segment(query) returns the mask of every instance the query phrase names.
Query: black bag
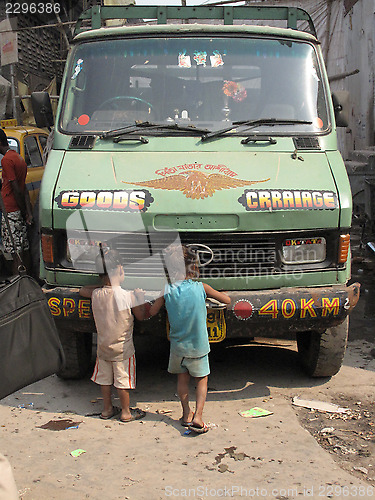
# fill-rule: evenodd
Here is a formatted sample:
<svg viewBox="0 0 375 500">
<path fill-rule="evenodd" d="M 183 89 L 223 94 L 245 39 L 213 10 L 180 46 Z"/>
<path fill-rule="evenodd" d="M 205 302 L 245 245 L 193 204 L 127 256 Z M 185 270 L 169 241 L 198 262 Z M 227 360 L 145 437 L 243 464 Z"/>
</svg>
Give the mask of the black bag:
<svg viewBox="0 0 375 500">
<path fill-rule="evenodd" d="M 28 275 L 14 276 L 8 281 L 0 284 L 0 399 L 30 384 L 55 373 L 62 369 L 65 361 L 63 349 L 58 334 L 57 329 L 46 299 L 38 283 Z"/>
<path fill-rule="evenodd" d="M 0 399 L 30 384 L 55 373 L 62 369 L 65 363 L 65 359 L 63 350 L 55 323 L 50 311 L 47 300 L 38 283 L 26 273 L 20 257 L 15 250 L 15 254 L 21 262 L 19 269 L 19 274 L 8 279 L 0 284 Z M 0 193 L 0 204 L 10 235 L 11 233 L 5 208 Z M 10 237 L 15 248 L 14 240 Z"/>
</svg>

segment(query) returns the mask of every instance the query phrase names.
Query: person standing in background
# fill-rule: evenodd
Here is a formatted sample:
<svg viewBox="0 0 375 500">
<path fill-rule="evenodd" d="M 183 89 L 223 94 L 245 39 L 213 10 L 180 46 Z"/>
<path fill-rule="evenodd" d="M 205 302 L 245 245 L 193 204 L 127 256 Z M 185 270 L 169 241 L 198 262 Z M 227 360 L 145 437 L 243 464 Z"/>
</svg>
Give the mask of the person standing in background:
<svg viewBox="0 0 375 500">
<path fill-rule="evenodd" d="M 1 226 L 1 233 L 3 246 L 5 252 L 12 254 L 13 258 L 13 262 L 12 271 L 16 275 L 20 264 L 20 257 L 28 272 L 30 269 L 31 260 L 30 258 L 29 243 L 27 235 L 27 226 L 32 224 L 33 219 L 30 200 L 27 188 L 25 183 L 27 172 L 27 166 L 25 160 L 15 151 L 10 149 L 5 132 L 0 128 L 0 154 L 4 155 L 1 161 L 2 171 L 2 180 L 1 193 L 4 207 L 8 217 L 11 234 L 9 234 L 8 227 L 4 216 L 2 217 Z"/>
</svg>

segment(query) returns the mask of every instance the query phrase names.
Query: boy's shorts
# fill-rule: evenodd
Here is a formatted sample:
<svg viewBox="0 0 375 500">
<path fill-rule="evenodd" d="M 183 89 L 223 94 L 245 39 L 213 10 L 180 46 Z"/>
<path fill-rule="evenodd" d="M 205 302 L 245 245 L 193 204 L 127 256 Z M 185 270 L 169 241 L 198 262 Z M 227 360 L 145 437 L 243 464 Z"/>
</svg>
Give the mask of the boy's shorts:
<svg viewBox="0 0 375 500">
<path fill-rule="evenodd" d="M 175 374 L 184 373 L 188 372 L 191 376 L 196 377 L 204 377 L 210 374 L 209 361 L 208 354 L 202 357 L 196 358 L 191 358 L 178 356 L 171 352 L 170 354 L 169 361 L 168 372 Z"/>
<path fill-rule="evenodd" d="M 135 354 L 126 360 L 118 361 L 108 361 L 97 358 L 93 374 L 91 378 L 92 381 L 100 385 L 114 385 L 115 388 L 120 389 L 135 389 L 136 385 L 136 367 Z"/>
</svg>

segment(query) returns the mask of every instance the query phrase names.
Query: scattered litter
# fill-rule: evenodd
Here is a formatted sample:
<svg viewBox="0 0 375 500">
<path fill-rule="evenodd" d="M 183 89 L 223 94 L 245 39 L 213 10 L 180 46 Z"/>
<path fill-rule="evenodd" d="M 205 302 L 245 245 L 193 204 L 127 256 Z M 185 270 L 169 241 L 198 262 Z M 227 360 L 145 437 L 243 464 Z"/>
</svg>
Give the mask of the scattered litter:
<svg viewBox="0 0 375 500">
<path fill-rule="evenodd" d="M 27 487 L 23 489 L 18 491 L 19 498 L 21 498 L 22 500 L 23 496 L 31 489 L 28 487 Z"/>
<path fill-rule="evenodd" d="M 239 413 L 242 417 L 251 418 L 266 416 L 273 414 L 273 412 L 272 412 L 258 407 L 254 407 L 248 410 L 240 411 Z"/>
<path fill-rule="evenodd" d="M 29 408 L 33 408 L 34 404 L 35 403 L 29 403 L 27 404 L 21 404 L 17 406 L 18 408 L 22 409 Z"/>
<path fill-rule="evenodd" d="M 367 469 L 364 467 L 353 467 L 353 470 L 358 471 L 364 474 L 368 474 L 368 469 Z"/>
<path fill-rule="evenodd" d="M 333 446 L 334 451 L 335 450 L 338 449 L 340 450 L 342 454 L 346 455 L 347 454 L 356 454 L 357 452 L 356 450 L 352 448 L 348 448 L 344 446 L 340 445 L 337 445 Z"/>
<path fill-rule="evenodd" d="M 292 403 L 294 405 L 311 409 L 317 410 L 334 413 L 346 413 L 351 410 L 347 408 L 343 408 L 335 404 L 314 400 L 305 400 L 300 398 L 297 396 L 293 398 Z"/>
<path fill-rule="evenodd" d="M 191 434 L 191 430 L 187 429 L 189 430 L 187 430 L 182 434 L 185 436 L 187 436 Z"/>
<path fill-rule="evenodd" d="M 331 434 L 333 433 L 335 429 L 332 427 L 326 427 L 319 431 L 321 435 L 322 434 Z"/>
<path fill-rule="evenodd" d="M 77 457 L 78 457 L 84 453 L 86 453 L 86 450 L 81 449 L 77 449 L 72 451 L 71 450 L 70 455 L 76 458 Z"/>
<path fill-rule="evenodd" d="M 216 424 L 211 422 L 207 422 L 207 424 L 206 424 L 208 428 L 213 429 L 213 428 L 217 428 L 220 426 Z"/>
<path fill-rule="evenodd" d="M 56 431 L 65 430 L 76 428 L 78 428 L 79 424 L 83 422 L 82 421 L 76 422 L 70 419 L 63 419 L 61 420 L 51 420 L 44 424 L 40 426 L 36 426 L 39 428 Z"/>
<path fill-rule="evenodd" d="M 164 409 L 160 409 L 162 410 L 157 409 L 156 412 L 156 413 L 161 414 L 165 414 L 172 413 L 172 410 Z"/>
</svg>

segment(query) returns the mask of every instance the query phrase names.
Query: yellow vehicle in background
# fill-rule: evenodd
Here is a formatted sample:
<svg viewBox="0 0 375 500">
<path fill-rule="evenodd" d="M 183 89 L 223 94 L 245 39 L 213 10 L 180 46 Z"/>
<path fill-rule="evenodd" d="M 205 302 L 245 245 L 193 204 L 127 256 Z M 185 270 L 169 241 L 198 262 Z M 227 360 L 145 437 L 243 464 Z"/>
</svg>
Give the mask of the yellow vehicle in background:
<svg viewBox="0 0 375 500">
<path fill-rule="evenodd" d="M 27 125 L 23 126 L 17 126 L 17 120 L 4 120 L 0 121 L 0 125 L 6 134 L 10 148 L 19 153 L 25 160 L 28 167 L 28 171 L 26 180 L 26 184 L 29 191 L 30 199 L 33 207 L 35 203 L 39 192 L 42 177 L 44 172 L 43 155 L 43 151 L 47 143 L 48 134 L 45 130 L 35 127 Z M 1 162 L 2 155 L 0 155 Z"/>
</svg>

